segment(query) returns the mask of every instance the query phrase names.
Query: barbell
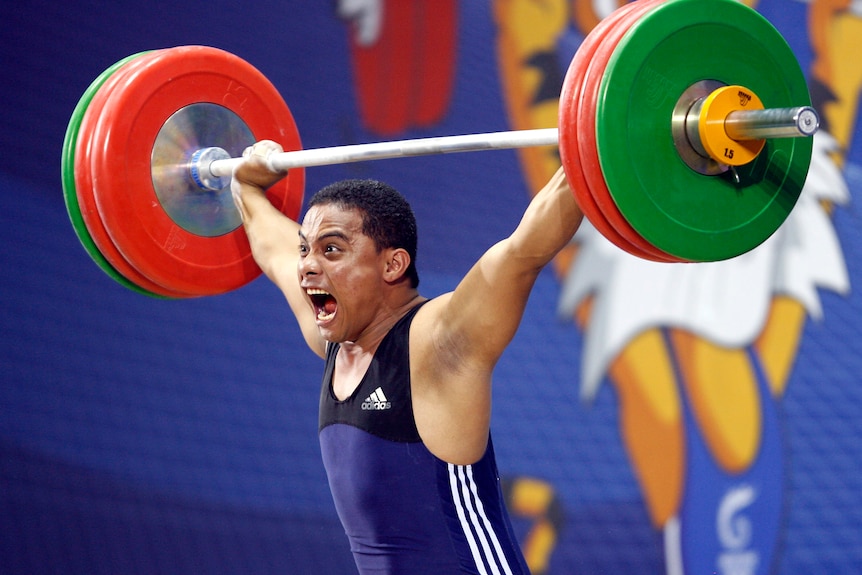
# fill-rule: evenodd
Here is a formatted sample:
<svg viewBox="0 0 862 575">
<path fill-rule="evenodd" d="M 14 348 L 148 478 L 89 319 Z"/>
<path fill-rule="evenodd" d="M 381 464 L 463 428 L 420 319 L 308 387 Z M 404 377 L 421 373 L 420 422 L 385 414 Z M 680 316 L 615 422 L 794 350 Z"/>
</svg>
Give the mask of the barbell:
<svg viewBox="0 0 862 575">
<path fill-rule="evenodd" d="M 289 171 L 285 178 L 266 192 L 272 204 L 295 220 L 302 206 L 305 167 L 391 158 L 537 146 L 558 146 L 565 175 L 586 217 L 614 245 L 640 258 L 667 263 L 715 261 L 735 257 L 756 247 L 776 231 L 792 209 L 804 184 L 811 158 L 813 136 L 819 125 L 800 66 L 778 31 L 757 12 L 733 0 L 638 0 L 616 10 L 588 35 L 571 61 L 561 89 L 558 127 L 438 137 L 303 150 L 292 114 L 277 90 L 257 69 L 233 54 L 208 46 L 184 46 L 138 53 L 116 62 L 90 84 L 72 113 L 63 146 L 62 179 L 67 211 L 80 241 L 95 262 L 114 280 L 138 292 L 155 297 L 180 298 L 219 294 L 241 287 L 260 275 L 229 191 L 230 178 L 244 148 L 261 139 L 277 140 L 286 151 L 267 158 L 271 168 Z"/>
</svg>

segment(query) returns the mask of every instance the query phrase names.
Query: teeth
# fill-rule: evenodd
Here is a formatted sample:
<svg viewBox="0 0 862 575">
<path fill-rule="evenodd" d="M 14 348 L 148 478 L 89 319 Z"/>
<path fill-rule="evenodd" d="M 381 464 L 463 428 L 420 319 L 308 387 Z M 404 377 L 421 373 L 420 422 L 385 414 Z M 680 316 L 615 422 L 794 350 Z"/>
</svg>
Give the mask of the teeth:
<svg viewBox="0 0 862 575">
<path fill-rule="evenodd" d="M 336 312 L 327 313 L 324 307 L 318 308 L 317 319 L 323 322 L 328 321 L 334 318 Z M 318 288 L 307 288 L 306 291 L 307 295 L 311 297 L 330 296 L 329 292 Z"/>
</svg>

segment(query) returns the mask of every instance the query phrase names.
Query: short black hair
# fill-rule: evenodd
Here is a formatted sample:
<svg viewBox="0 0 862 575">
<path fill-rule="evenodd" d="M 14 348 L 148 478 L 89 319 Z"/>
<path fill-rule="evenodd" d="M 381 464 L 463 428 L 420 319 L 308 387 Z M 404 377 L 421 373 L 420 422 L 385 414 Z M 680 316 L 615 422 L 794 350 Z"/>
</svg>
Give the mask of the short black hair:
<svg viewBox="0 0 862 575">
<path fill-rule="evenodd" d="M 321 189 L 312 196 L 308 204 L 309 208 L 317 205 L 334 204 L 345 209 L 359 209 L 362 213 L 362 232 L 373 240 L 378 251 L 388 248 L 404 248 L 412 259 L 406 273 L 414 288 L 420 284 L 416 264 L 418 238 L 416 220 L 410 204 L 399 192 L 389 185 L 379 181 L 370 179 L 348 179 L 335 182 Z"/>
</svg>

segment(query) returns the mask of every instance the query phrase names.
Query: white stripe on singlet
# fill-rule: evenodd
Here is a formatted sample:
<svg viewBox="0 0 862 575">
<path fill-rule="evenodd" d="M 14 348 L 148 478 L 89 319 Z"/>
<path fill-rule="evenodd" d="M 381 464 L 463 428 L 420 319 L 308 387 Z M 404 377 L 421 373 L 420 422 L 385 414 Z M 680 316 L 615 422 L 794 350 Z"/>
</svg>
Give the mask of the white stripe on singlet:
<svg viewBox="0 0 862 575">
<path fill-rule="evenodd" d="M 472 466 L 457 466 L 449 463 L 448 467 L 451 491 L 458 516 L 476 565 L 481 575 L 488 575 L 485 564 L 490 565 L 493 575 L 501 575 L 501 571 L 507 575 L 513 575 L 492 525 L 486 514 L 472 475 Z M 477 542 L 474 532 L 478 535 L 479 541 Z M 477 504 L 473 505 L 474 497 Z"/>
</svg>

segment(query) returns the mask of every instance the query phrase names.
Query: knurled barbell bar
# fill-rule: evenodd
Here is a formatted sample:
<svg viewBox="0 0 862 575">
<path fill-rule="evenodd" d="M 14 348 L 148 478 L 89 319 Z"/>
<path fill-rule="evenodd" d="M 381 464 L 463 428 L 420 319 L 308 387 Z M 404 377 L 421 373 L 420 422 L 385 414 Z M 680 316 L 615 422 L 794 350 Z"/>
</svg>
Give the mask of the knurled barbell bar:
<svg viewBox="0 0 862 575">
<path fill-rule="evenodd" d="M 70 218 L 83 245 L 101 268 L 125 286 L 149 295 L 180 298 L 221 293 L 244 285 L 259 275 L 229 191 L 229 179 L 243 149 L 260 138 L 278 141 L 286 151 L 267 158 L 271 168 L 290 171 L 267 195 L 278 209 L 296 220 L 302 202 L 305 167 L 433 154 L 556 145 L 573 191 L 587 218 L 618 247 L 642 258 L 665 262 L 710 261 L 733 257 L 756 247 L 781 225 L 798 197 L 811 159 L 811 137 L 819 125 L 798 63 L 781 35 L 759 14 L 734 0 L 639 0 L 616 10 L 585 39 L 572 61 L 561 92 L 559 126 L 555 128 L 438 137 L 303 150 L 291 113 L 276 89 L 251 65 L 224 51 L 202 46 L 187 46 L 136 54 L 107 69 L 86 91 L 71 118 L 63 150 L 63 187 Z"/>
</svg>

